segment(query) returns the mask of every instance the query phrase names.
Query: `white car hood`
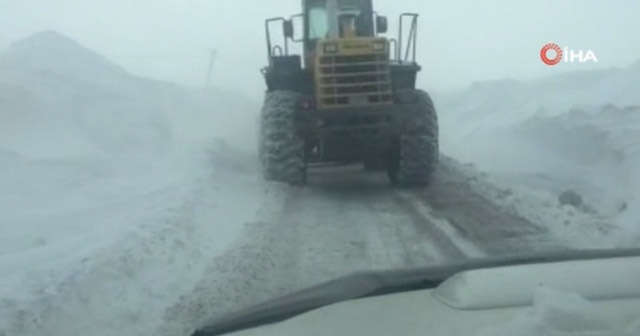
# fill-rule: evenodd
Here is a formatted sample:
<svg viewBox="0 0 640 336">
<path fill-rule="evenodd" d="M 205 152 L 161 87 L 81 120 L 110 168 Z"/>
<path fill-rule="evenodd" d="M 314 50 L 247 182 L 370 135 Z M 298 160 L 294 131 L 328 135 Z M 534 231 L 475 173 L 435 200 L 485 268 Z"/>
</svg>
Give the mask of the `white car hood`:
<svg viewBox="0 0 640 336">
<path fill-rule="evenodd" d="M 320 308 L 280 323 L 273 324 L 230 334 L 243 336 L 258 335 L 455 335 L 497 336 L 502 335 L 633 336 L 640 335 L 640 256 L 502 267 L 469 271 L 458 273 L 433 290 L 426 290 L 348 301 Z"/>
</svg>

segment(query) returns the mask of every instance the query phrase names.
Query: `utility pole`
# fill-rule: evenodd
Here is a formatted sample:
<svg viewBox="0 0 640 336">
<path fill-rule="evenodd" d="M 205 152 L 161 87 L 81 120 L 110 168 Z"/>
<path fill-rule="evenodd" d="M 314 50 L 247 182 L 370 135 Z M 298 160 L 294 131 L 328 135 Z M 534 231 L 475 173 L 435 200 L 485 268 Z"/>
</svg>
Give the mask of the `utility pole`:
<svg viewBox="0 0 640 336">
<path fill-rule="evenodd" d="M 209 67 L 208 70 L 207 75 L 206 86 L 209 87 L 210 85 L 213 67 L 215 60 L 217 56 L 217 50 L 215 49 L 209 49 L 210 57 Z"/>
</svg>

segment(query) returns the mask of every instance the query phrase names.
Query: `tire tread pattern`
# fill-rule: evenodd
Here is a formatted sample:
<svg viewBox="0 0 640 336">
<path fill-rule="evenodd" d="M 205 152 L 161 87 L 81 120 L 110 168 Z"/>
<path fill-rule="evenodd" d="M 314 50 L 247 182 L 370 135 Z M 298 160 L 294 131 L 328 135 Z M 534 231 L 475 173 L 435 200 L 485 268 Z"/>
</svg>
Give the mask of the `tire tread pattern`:
<svg viewBox="0 0 640 336">
<path fill-rule="evenodd" d="M 296 105 L 300 98 L 300 94 L 288 91 L 271 91 L 266 93 L 261 115 L 259 153 L 263 176 L 265 180 L 289 183 L 295 185 L 303 182 L 305 165 L 304 158 L 304 141 L 297 133 L 295 121 Z"/>
</svg>

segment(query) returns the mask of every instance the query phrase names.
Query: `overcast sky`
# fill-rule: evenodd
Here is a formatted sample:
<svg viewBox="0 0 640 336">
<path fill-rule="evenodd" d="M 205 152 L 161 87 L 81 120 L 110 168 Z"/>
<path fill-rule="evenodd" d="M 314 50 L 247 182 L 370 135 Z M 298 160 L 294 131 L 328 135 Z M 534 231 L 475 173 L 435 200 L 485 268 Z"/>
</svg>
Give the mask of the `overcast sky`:
<svg viewBox="0 0 640 336">
<path fill-rule="evenodd" d="M 391 26 L 397 25 L 397 15 L 402 12 L 416 12 L 420 14 L 419 61 L 424 67 L 421 79 L 422 86 L 431 90 L 443 90 L 462 87 L 475 81 L 504 78 L 528 79 L 569 70 L 597 68 L 624 67 L 640 59 L 640 0 L 378 0 L 376 4 L 378 13 L 389 16 Z M 0 50 L 14 42 L 40 30 L 56 30 L 113 60 L 136 74 L 193 85 L 204 85 L 210 48 L 219 51 L 214 70 L 215 86 L 243 88 L 253 96 L 260 96 L 263 86 L 259 70 L 266 62 L 263 20 L 268 17 L 290 15 L 299 12 L 300 0 L 0 0 Z M 540 48 L 549 41 L 574 49 L 593 50 L 599 62 L 587 64 L 560 64 L 554 67 L 544 66 L 539 57 Z"/>
</svg>

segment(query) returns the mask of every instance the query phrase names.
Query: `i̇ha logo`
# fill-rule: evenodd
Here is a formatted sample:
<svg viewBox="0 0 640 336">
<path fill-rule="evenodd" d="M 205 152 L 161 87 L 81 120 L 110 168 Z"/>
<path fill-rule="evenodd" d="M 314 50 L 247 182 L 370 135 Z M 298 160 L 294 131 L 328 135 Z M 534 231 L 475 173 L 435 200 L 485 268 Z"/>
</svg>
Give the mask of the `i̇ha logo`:
<svg viewBox="0 0 640 336">
<path fill-rule="evenodd" d="M 550 66 L 556 65 L 562 61 L 565 62 L 577 62 L 581 63 L 592 62 L 599 62 L 595 54 L 592 50 L 572 50 L 567 47 L 563 48 L 554 43 L 549 43 L 544 45 L 540 52 L 540 57 L 544 63 Z"/>
</svg>

